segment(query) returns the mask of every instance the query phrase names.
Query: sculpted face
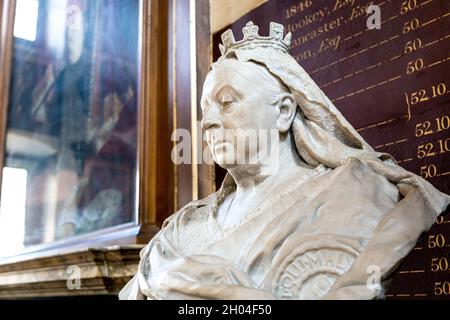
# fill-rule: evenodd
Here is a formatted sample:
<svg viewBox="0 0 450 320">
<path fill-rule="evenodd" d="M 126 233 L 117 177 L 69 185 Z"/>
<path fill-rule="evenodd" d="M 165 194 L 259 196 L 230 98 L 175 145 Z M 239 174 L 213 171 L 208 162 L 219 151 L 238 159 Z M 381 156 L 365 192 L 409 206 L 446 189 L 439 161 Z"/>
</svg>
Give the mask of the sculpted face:
<svg viewBox="0 0 450 320">
<path fill-rule="evenodd" d="M 243 62 L 233 59 L 225 59 L 208 74 L 204 85 L 202 101 L 201 102 L 203 114 L 202 127 L 207 137 L 207 141 L 215 162 L 224 168 L 228 169 L 240 164 L 256 164 L 263 153 L 267 153 L 267 146 L 255 137 L 264 135 L 269 136 L 271 132 L 286 131 L 285 127 L 291 125 L 283 123 L 283 117 L 286 112 L 283 102 L 290 96 L 277 79 L 272 76 L 264 67 L 251 62 Z M 295 105 L 290 108 L 295 110 Z M 255 140 L 260 142 L 255 145 Z"/>
</svg>

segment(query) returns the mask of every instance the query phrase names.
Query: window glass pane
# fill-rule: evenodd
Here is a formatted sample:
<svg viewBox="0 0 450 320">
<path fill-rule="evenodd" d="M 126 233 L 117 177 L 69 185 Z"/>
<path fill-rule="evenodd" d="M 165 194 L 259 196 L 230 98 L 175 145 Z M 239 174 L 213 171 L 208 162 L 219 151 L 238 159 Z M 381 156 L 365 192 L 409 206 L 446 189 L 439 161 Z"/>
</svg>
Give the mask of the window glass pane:
<svg viewBox="0 0 450 320">
<path fill-rule="evenodd" d="M 0 217 L 0 236 L 15 240 L 0 242 L 0 255 L 34 245 L 58 241 L 135 221 L 136 213 L 136 189 L 138 81 L 140 0 L 17 0 L 16 5 L 12 67 Z"/>
</svg>

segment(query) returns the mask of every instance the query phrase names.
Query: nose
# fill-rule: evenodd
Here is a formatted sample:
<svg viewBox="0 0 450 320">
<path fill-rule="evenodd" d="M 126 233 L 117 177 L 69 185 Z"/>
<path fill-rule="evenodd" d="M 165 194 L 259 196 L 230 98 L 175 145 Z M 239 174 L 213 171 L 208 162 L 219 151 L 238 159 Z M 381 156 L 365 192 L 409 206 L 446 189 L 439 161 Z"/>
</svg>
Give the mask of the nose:
<svg viewBox="0 0 450 320">
<path fill-rule="evenodd" d="M 217 129 L 221 127 L 221 122 L 214 107 L 210 107 L 209 109 L 204 112 L 201 124 L 203 132 L 204 131 L 206 131 L 210 129 Z"/>
</svg>

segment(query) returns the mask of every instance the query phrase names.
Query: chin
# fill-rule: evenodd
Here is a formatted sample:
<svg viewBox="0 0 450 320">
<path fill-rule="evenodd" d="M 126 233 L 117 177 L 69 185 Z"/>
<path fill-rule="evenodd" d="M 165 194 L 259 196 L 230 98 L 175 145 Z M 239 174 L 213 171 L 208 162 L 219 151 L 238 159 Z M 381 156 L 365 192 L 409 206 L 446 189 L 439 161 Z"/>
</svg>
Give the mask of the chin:
<svg viewBox="0 0 450 320">
<path fill-rule="evenodd" d="M 235 159 L 231 157 L 232 161 L 230 161 L 230 156 L 229 154 L 227 158 L 227 153 L 225 152 L 216 152 L 213 154 L 213 158 L 216 164 L 220 166 L 221 168 L 226 169 L 231 169 L 237 166 L 236 159 Z"/>
<path fill-rule="evenodd" d="M 223 169 L 227 170 L 227 171 L 232 169 L 238 166 L 237 164 L 232 164 L 222 163 L 216 162 L 216 164 L 220 166 Z"/>
</svg>

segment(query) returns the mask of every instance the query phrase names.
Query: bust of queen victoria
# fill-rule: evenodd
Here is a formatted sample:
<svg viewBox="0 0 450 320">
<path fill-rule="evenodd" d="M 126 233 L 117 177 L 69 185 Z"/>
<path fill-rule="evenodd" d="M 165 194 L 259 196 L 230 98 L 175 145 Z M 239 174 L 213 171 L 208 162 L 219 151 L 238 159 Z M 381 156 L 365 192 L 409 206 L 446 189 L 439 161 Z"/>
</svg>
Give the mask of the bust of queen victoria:
<svg viewBox="0 0 450 320">
<path fill-rule="evenodd" d="M 446 209 L 450 198 L 416 175 L 401 168 L 390 155 L 374 151 L 347 121 L 321 90 L 288 52 L 291 34 L 284 37 L 283 26 L 271 22 L 269 37 L 259 36 L 258 27 L 249 22 L 243 30 L 243 40 L 236 41 L 230 29 L 222 35 L 221 58 L 213 64 L 204 84 L 202 103 L 203 115 L 202 124 L 214 160 L 228 172 L 220 190 L 204 199 L 190 203 L 166 220 L 161 230 L 142 251 L 137 274 L 120 292 L 120 299 L 366 299 L 382 298 L 390 276 L 400 262 L 413 248 L 420 234 L 430 228 L 438 215 Z M 248 130 L 274 132 L 276 137 L 254 147 L 239 148 L 237 143 Z M 380 287 L 367 285 L 371 270 L 378 270 Z M 266 161 L 268 150 L 272 161 Z"/>
</svg>

